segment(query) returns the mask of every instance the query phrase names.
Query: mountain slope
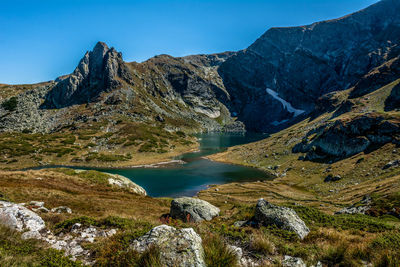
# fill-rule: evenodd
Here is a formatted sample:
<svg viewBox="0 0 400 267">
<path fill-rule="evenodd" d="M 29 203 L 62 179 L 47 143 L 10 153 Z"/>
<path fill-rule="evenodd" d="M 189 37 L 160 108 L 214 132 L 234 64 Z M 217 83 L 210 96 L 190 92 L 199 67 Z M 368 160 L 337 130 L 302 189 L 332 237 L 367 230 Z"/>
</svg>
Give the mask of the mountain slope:
<svg viewBox="0 0 400 267">
<path fill-rule="evenodd" d="M 146 133 L 151 131 L 161 134 L 167 139 L 181 131 L 188 133 L 207 131 L 236 131 L 253 130 L 274 133 L 309 117 L 314 118 L 336 109 L 335 117 L 350 110 L 357 99 L 399 78 L 400 32 L 400 2 L 393 0 L 384 0 L 363 10 L 339 19 L 321 22 L 306 26 L 285 28 L 273 28 L 269 30 L 248 48 L 242 51 L 207 55 L 196 55 L 179 58 L 163 55 L 157 56 L 141 63 L 123 61 L 122 54 L 100 41 L 91 52 L 86 53 L 72 74 L 59 77 L 55 80 L 35 85 L 0 85 L 0 131 L 4 133 L 19 132 L 26 135 L 30 133 L 49 135 L 57 133 L 68 133 L 77 137 L 86 131 L 93 131 L 102 136 L 114 135 L 113 145 L 106 139 L 102 141 L 91 139 L 95 145 L 89 152 L 122 150 L 123 144 L 131 144 L 133 151 L 127 150 L 126 154 L 140 151 L 173 151 L 173 139 L 167 150 L 159 138 L 149 138 L 135 132 L 135 139 L 127 129 L 134 128 Z M 387 110 L 397 109 L 398 95 L 395 90 L 387 105 Z M 350 90 L 350 94 L 334 93 L 346 90 Z"/>
<path fill-rule="evenodd" d="M 281 105 L 277 105 L 273 99 L 265 90 L 269 88 L 278 93 L 280 97 L 293 104 L 295 108 L 309 112 L 313 110 L 317 99 L 324 94 L 334 91 L 347 89 L 356 84 L 358 80 L 372 69 L 399 55 L 400 17 L 400 2 L 393 0 L 384 0 L 363 10 L 339 19 L 321 22 L 306 26 L 283 28 L 273 28 L 269 30 L 248 48 L 231 57 L 221 65 L 219 71 L 232 98 L 231 107 L 239 113 L 239 118 L 250 127 L 267 131 L 272 121 L 281 121 L 294 117 Z"/>
</svg>

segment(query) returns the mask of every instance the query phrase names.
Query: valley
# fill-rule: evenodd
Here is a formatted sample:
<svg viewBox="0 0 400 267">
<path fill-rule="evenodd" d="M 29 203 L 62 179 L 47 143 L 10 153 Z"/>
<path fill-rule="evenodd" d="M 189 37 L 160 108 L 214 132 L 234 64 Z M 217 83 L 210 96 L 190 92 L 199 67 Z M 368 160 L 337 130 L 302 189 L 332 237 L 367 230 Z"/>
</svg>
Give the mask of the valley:
<svg viewBox="0 0 400 267">
<path fill-rule="evenodd" d="M 341 18 L 297 27 L 271 28 L 246 49 L 234 52 L 178 57 L 159 55 L 142 62 L 125 62 L 121 53 L 100 41 L 84 55 L 73 72 L 43 83 L 27 85 L 0 85 L 0 265 L 5 266 L 220 266 L 283 266 L 287 267 L 326 266 L 400 266 L 400 1 L 383 0 L 364 9 Z"/>
</svg>

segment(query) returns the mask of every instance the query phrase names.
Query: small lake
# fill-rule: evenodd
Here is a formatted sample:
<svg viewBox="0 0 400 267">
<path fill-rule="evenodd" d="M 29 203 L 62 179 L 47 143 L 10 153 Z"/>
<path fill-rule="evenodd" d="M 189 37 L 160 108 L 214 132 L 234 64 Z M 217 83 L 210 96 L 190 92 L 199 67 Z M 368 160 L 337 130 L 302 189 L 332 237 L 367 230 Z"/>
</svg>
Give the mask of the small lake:
<svg viewBox="0 0 400 267">
<path fill-rule="evenodd" d="M 267 173 L 254 168 L 215 162 L 202 158 L 202 157 L 223 151 L 232 146 L 253 142 L 267 137 L 266 135 L 250 133 L 243 134 L 219 133 L 211 133 L 207 134 L 198 135 L 200 146 L 199 151 L 185 154 L 175 158 L 183 161 L 183 163 L 177 164 L 170 164 L 156 168 L 137 168 L 115 169 L 104 169 L 94 168 L 97 170 L 115 174 L 123 175 L 144 188 L 151 197 L 164 197 L 193 196 L 201 190 L 206 189 L 208 185 L 215 184 L 221 184 L 233 182 L 241 182 L 272 179 Z"/>
</svg>

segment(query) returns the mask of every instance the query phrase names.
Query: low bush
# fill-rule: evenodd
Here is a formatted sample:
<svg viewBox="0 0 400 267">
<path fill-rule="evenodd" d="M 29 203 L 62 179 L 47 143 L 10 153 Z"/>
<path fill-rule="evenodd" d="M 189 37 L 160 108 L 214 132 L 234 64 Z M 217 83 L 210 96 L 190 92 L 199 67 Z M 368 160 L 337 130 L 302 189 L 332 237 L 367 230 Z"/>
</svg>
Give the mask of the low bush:
<svg viewBox="0 0 400 267">
<path fill-rule="evenodd" d="M 5 110 L 11 111 L 15 111 L 17 107 L 18 103 L 17 98 L 15 97 L 11 97 L 11 98 L 3 102 L 1 105 Z"/>
</svg>

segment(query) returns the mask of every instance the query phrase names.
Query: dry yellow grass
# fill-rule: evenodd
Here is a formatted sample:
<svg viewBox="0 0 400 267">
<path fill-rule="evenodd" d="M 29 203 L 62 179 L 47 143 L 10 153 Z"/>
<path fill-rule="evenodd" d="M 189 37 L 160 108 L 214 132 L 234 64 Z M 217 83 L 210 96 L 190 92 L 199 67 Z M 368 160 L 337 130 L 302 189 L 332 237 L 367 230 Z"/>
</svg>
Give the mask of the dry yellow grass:
<svg viewBox="0 0 400 267">
<path fill-rule="evenodd" d="M 81 216 L 85 215 L 97 218 L 101 218 L 109 216 L 117 216 L 125 218 L 139 219 L 158 223 L 160 215 L 169 211 L 169 200 L 165 199 L 155 199 L 148 197 L 141 196 L 122 190 L 116 189 L 101 183 L 97 183 L 77 176 L 72 176 L 62 173 L 50 170 L 29 171 L 16 171 L 12 172 L 0 171 L 0 191 L 9 200 L 17 203 L 33 201 L 44 201 L 47 208 L 51 208 L 59 206 L 67 206 L 71 208 L 74 214 L 69 215 L 64 215 L 59 218 L 50 218 L 54 223 L 67 218 Z"/>
</svg>

